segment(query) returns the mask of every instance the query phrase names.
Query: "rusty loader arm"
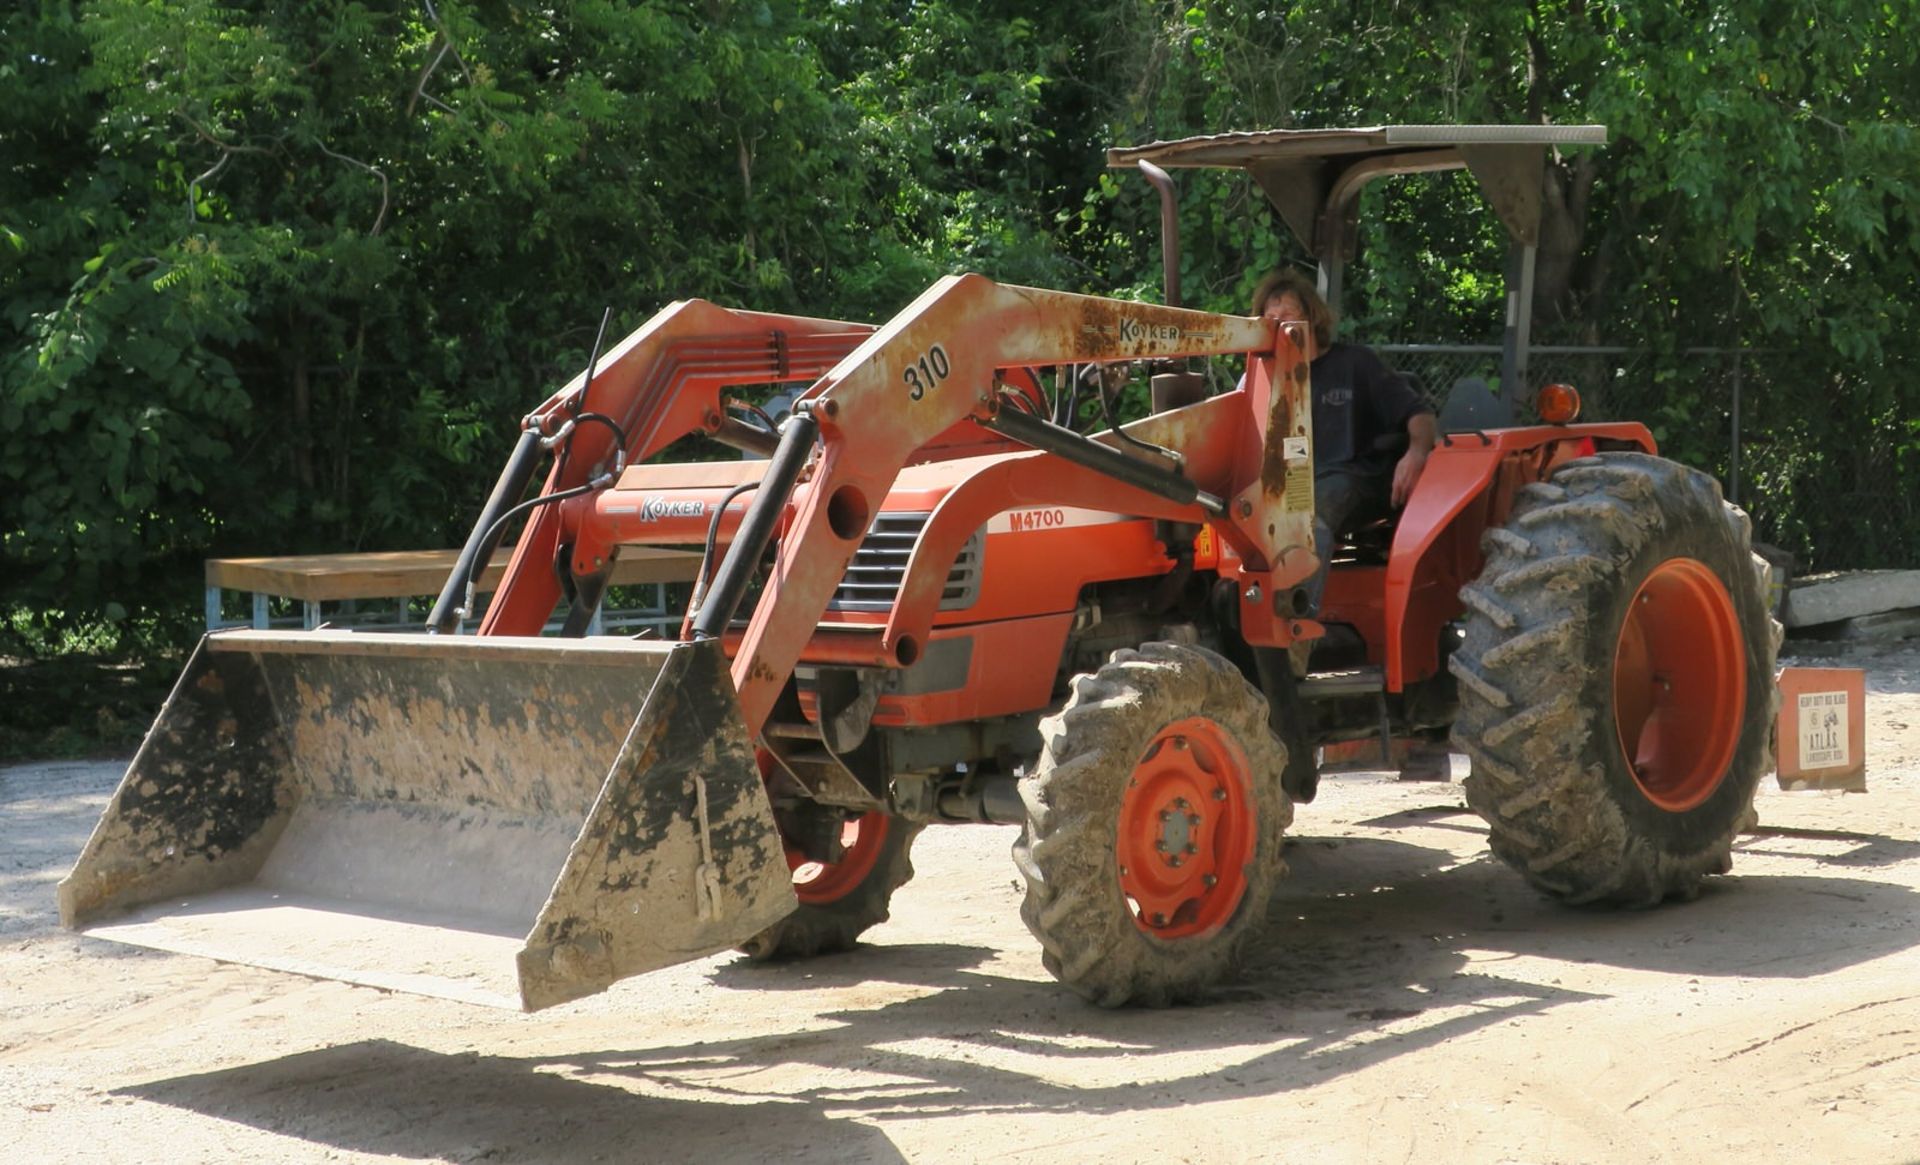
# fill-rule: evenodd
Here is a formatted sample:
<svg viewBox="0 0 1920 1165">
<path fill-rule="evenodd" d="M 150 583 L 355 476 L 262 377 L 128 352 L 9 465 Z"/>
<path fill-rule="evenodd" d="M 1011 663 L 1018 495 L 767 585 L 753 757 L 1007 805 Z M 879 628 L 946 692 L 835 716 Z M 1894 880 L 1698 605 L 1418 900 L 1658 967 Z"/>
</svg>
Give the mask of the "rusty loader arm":
<svg viewBox="0 0 1920 1165">
<path fill-rule="evenodd" d="M 734 946 L 794 909 L 794 896 L 762 774 L 782 753 L 762 731 L 804 656 L 826 638 L 820 616 L 899 472 L 946 436 L 971 426 L 1004 455 L 934 513 L 885 628 L 859 648 L 874 666 L 910 668 L 925 645 L 941 578 L 968 533 L 1001 509 L 1036 503 L 1090 505 L 1215 528 L 1247 598 L 1242 623 L 1249 641 L 1282 645 L 1302 630 L 1278 598 L 1312 569 L 1305 360 L 1290 325 L 1008 286 L 970 275 L 942 279 L 884 328 L 742 313 L 691 302 L 667 309 L 534 414 L 463 559 L 473 571 L 546 445 L 559 448 L 542 497 L 581 490 L 567 501 L 537 506 L 479 635 L 238 632 L 208 636 L 169 700 L 60 895 L 64 922 L 100 936 L 385 986 L 536 1009 L 603 989 L 617 979 Z M 576 632 L 623 538 L 603 487 L 687 431 L 761 442 L 732 428 L 718 394 L 724 386 L 812 377 L 745 503 L 722 514 L 726 546 L 682 643 L 532 638 L 573 581 Z M 1248 386 L 1129 426 L 1135 435 L 1178 452 L 1173 460 L 1123 451 L 1115 437 L 1086 438 L 1029 414 L 1006 386 L 1035 366 L 1252 353 Z M 772 567 L 743 632 L 731 625 L 770 547 Z M 452 630 L 464 587 L 456 576 L 443 595 L 436 630 Z"/>
</svg>

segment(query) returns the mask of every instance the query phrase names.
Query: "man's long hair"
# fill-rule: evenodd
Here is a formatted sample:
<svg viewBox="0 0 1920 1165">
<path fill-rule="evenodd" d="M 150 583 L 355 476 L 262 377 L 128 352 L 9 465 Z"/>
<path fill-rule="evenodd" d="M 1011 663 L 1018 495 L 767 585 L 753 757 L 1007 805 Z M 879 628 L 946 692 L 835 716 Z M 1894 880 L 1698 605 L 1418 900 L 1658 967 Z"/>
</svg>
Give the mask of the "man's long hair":
<svg viewBox="0 0 1920 1165">
<path fill-rule="evenodd" d="M 1332 344 L 1332 335 L 1337 318 L 1334 311 L 1320 294 L 1314 280 L 1295 268 L 1286 267 L 1274 270 L 1265 276 L 1258 285 L 1253 296 L 1252 315 L 1260 316 L 1269 301 L 1291 292 L 1297 297 L 1305 308 L 1317 351 L 1324 351 Z"/>
</svg>

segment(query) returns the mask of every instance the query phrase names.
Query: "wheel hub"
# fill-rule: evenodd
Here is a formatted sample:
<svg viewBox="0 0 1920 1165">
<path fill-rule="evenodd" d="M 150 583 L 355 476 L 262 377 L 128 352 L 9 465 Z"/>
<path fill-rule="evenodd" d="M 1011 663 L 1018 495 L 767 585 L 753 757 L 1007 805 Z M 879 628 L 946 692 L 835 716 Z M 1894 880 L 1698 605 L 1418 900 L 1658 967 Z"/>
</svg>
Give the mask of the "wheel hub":
<svg viewBox="0 0 1920 1165">
<path fill-rule="evenodd" d="M 797 897 L 804 904 L 823 904 L 836 901 L 857 888 L 872 871 L 877 863 L 892 825 L 890 815 L 874 810 L 848 820 L 841 825 L 839 840 L 842 852 L 839 861 L 829 864 L 813 860 L 797 849 L 788 847 L 786 855 Z"/>
<path fill-rule="evenodd" d="M 1119 881 L 1140 928 L 1167 939 L 1204 937 L 1215 932 L 1231 918 L 1247 888 L 1245 872 L 1256 837 L 1251 775 L 1243 750 L 1219 724 L 1202 716 L 1169 723 L 1154 737 L 1137 762 L 1123 798 L 1116 841 Z"/>
<path fill-rule="evenodd" d="M 1719 786 L 1734 756 L 1746 700 L 1746 652 L 1728 588 L 1708 566 L 1689 557 L 1664 561 L 1650 573 L 1633 595 L 1616 644 L 1613 684 L 1615 720 L 1619 743 L 1640 789 L 1653 804 L 1672 813 L 1689 810 L 1705 802 Z"/>
</svg>

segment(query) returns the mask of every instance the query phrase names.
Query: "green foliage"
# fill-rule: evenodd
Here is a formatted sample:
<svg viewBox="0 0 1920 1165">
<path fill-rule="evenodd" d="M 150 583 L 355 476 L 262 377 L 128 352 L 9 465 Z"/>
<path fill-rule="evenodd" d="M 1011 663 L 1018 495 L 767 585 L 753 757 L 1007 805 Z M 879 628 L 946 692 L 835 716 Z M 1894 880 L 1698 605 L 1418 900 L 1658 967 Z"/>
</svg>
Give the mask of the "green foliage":
<svg viewBox="0 0 1920 1165">
<path fill-rule="evenodd" d="M 1676 6 L 1569 0 L 1447 4 L 1109 0 L 1073 6 L 930 0 L 750 0 L 275 4 L 260 0 L 37 0 L 0 9 L 0 583 L 8 653 L 58 652 L 82 626 L 127 645 L 184 640 L 194 622 L 199 560 L 207 555 L 447 545 L 459 538 L 511 438 L 513 418 L 581 366 L 604 304 L 619 334 L 680 297 L 858 320 L 886 318 L 943 272 L 966 269 L 1017 282 L 1148 298 L 1159 296 L 1158 204 L 1137 175 L 1105 169 L 1101 146 L 1241 128 L 1413 122 L 1605 122 L 1613 144 L 1553 159 L 1541 253 L 1537 340 L 1625 344 L 1657 352 L 1645 414 L 1679 455 L 1720 463 L 1730 409 L 1724 379 L 1701 380 L 1690 346 L 1752 346 L 1744 380 L 1761 526 L 1816 562 L 1920 547 L 1912 506 L 1883 510 L 1899 527 L 1870 537 L 1859 507 L 1830 521 L 1806 514 L 1813 497 L 1920 496 L 1914 364 L 1919 170 L 1911 7 L 1868 0 L 1725 0 Z M 1374 340 L 1493 340 L 1501 324 L 1505 236 L 1468 179 L 1455 174 L 1370 187 L 1345 307 L 1350 334 Z M 1261 272 L 1304 253 L 1245 176 L 1182 172 L 1183 291 L 1190 305 L 1240 311 Z"/>
<path fill-rule="evenodd" d="M 1701 376 L 1696 346 L 1759 349 L 1743 368 L 1743 436 L 1755 444 L 1747 493 L 1760 529 L 1817 566 L 1908 564 L 1920 549 L 1920 524 L 1908 499 L 1920 492 L 1920 449 L 1902 419 L 1920 412 L 1911 375 L 1920 344 L 1912 319 L 1920 254 L 1920 151 L 1914 149 L 1920 69 L 1910 49 L 1915 10 L 1874 0 L 1727 0 L 1679 6 L 1556 0 L 1417 5 L 1366 0 L 1342 6 L 1201 0 L 1167 8 L 1138 53 L 1119 138 L 1174 137 L 1231 127 L 1503 122 L 1605 123 L 1611 132 L 1606 150 L 1571 151 L 1551 163 L 1540 250 L 1535 342 L 1623 344 L 1657 353 L 1641 411 L 1674 456 L 1726 470 L 1732 378 Z M 1350 333 L 1375 340 L 1492 341 L 1500 328 L 1504 235 L 1464 178 L 1372 186 L 1363 198 L 1361 251 L 1347 277 Z M 1251 202 L 1244 178 L 1189 178 L 1183 223 L 1191 263 L 1225 274 L 1259 269 L 1297 246 Z M 1214 276 L 1202 301 L 1231 307 L 1248 285 Z M 1114 216 L 1145 244 L 1145 211 Z"/>
</svg>

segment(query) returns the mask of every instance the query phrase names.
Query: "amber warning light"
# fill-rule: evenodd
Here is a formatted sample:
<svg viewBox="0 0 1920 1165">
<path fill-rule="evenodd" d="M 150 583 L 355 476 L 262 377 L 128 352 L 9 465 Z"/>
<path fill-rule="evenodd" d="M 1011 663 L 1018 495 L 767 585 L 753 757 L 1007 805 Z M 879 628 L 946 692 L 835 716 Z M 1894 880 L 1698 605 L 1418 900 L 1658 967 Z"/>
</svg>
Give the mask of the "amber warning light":
<svg viewBox="0 0 1920 1165">
<path fill-rule="evenodd" d="M 1580 394 L 1570 385 L 1555 382 L 1541 388 L 1536 399 L 1536 410 L 1541 421 L 1548 424 L 1569 424 L 1578 417 L 1580 410 Z"/>
</svg>

